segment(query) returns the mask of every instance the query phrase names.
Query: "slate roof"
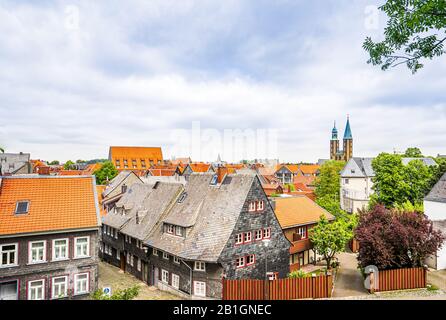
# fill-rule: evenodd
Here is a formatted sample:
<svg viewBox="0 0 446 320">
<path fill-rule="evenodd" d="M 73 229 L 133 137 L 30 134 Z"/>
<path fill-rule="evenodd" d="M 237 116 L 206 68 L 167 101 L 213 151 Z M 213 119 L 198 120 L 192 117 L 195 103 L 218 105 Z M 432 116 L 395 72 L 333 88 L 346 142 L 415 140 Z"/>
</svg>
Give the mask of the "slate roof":
<svg viewBox="0 0 446 320">
<path fill-rule="evenodd" d="M 445 173 L 434 186 L 428 194 L 424 199 L 424 200 L 438 202 L 442 202 L 446 203 L 446 173 Z"/>
<path fill-rule="evenodd" d="M 12 174 L 16 172 L 23 167 L 29 163 L 30 163 L 30 154 L 28 153 L 0 153 L 0 175 L 3 175 Z"/>
<path fill-rule="evenodd" d="M 375 158 L 366 158 L 354 157 L 350 159 L 349 160 L 341 172 L 341 177 L 372 177 L 375 175 L 374 171 L 372 167 L 372 160 Z"/>
<path fill-rule="evenodd" d="M 100 224 L 99 209 L 94 178 L 90 176 L 61 177 L 57 176 L 22 175 L 18 176 L 3 177 L 0 182 L 0 235 L 9 235 L 68 230 L 98 228 Z M 29 201 L 28 213 L 23 214 L 15 214 L 17 201 Z"/>
<path fill-rule="evenodd" d="M 430 166 L 437 166 L 437 163 L 431 158 L 409 158 L 405 157 L 407 158 L 402 158 L 402 161 L 404 165 L 406 165 L 411 161 L 416 160 L 420 160 L 425 164 L 423 165 Z"/>
<path fill-rule="evenodd" d="M 103 197 L 105 198 L 109 194 L 125 180 L 129 175 L 136 174 L 132 171 L 122 170 L 124 171 L 119 172 L 119 173 L 115 178 L 111 180 L 109 185 L 106 188 L 103 193 Z"/>
</svg>

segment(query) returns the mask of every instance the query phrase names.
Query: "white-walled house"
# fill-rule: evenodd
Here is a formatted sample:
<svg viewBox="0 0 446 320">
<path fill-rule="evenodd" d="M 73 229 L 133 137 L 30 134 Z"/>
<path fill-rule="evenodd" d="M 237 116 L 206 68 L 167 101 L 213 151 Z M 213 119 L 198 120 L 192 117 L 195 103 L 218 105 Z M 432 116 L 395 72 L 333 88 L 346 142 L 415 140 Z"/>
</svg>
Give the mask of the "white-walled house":
<svg viewBox="0 0 446 320">
<path fill-rule="evenodd" d="M 429 219 L 433 221 L 434 229 L 442 231 L 446 236 L 446 172 L 435 185 L 429 193 L 424 199 L 424 212 Z M 426 262 L 428 266 L 437 270 L 446 269 L 446 244 L 443 244 L 443 247 L 437 252 L 436 256 L 432 256 L 427 259 Z"/>
<path fill-rule="evenodd" d="M 372 179 L 374 172 L 371 165 L 373 158 L 368 158 L 352 157 L 347 163 L 341 172 L 341 183 L 340 198 L 341 208 L 347 212 L 354 213 L 366 207 L 369 201 L 370 195 L 373 193 L 372 188 L 373 184 Z"/>
</svg>

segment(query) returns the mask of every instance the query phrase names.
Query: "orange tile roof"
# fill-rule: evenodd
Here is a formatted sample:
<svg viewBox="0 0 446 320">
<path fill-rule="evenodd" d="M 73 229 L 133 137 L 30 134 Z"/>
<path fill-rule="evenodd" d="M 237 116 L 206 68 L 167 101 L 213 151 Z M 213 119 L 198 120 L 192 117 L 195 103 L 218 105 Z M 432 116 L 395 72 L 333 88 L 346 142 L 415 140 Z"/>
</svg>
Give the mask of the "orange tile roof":
<svg viewBox="0 0 446 320">
<path fill-rule="evenodd" d="M 297 197 L 281 198 L 275 198 L 275 206 L 276 204 L 275 212 L 282 229 L 289 228 L 295 226 L 316 223 L 319 221 L 321 215 L 325 215 L 329 220 L 333 220 L 335 217 L 306 196 L 295 196 Z"/>
<path fill-rule="evenodd" d="M 163 161 L 162 151 L 160 147 L 143 147 L 121 146 L 111 146 L 109 152 L 109 158 L 113 163 L 116 167 L 116 160 L 120 160 L 120 165 L 119 170 L 130 170 L 134 169 L 139 170 L 144 170 L 150 168 L 150 161 L 153 161 L 154 164 L 158 164 L 159 161 Z M 127 160 L 127 168 L 125 168 L 124 160 Z M 134 167 L 133 159 L 135 162 L 137 167 Z M 143 164 L 141 160 L 144 160 L 145 166 Z"/>
<path fill-rule="evenodd" d="M 294 176 L 293 179 L 293 184 L 303 184 L 307 187 L 312 186 L 314 186 L 315 181 L 316 177 L 312 176 Z"/>
<path fill-rule="evenodd" d="M 0 235 L 9 235 L 40 232 L 59 231 L 71 229 L 97 228 L 100 222 L 96 208 L 97 200 L 95 193 L 93 178 L 89 176 L 77 177 L 58 177 L 54 176 L 38 177 L 23 177 L 2 178 L 0 192 Z M 15 215 L 16 202 L 22 200 L 29 200 L 29 210 L 27 214 Z"/>
<path fill-rule="evenodd" d="M 96 185 L 97 195 L 100 212 L 100 216 L 102 217 L 106 215 L 107 213 L 107 212 L 102 205 L 102 199 L 103 201 L 102 194 L 106 188 L 106 185 Z"/>
<path fill-rule="evenodd" d="M 153 176 L 173 176 L 175 174 L 176 170 L 177 169 L 149 169 L 150 174 Z"/>
<path fill-rule="evenodd" d="M 203 163 L 190 163 L 189 165 L 193 172 L 208 172 L 209 168 L 211 167 L 211 164 Z"/>
<path fill-rule="evenodd" d="M 320 167 L 319 165 L 315 164 L 307 165 L 303 164 L 301 165 L 300 166 L 300 170 L 305 174 L 316 174 Z"/>
<path fill-rule="evenodd" d="M 95 171 L 96 171 L 102 168 L 103 163 L 96 163 L 88 165 L 86 169 L 82 171 L 82 175 L 93 175 Z"/>
<path fill-rule="evenodd" d="M 78 176 L 82 175 L 83 170 L 60 170 L 58 173 L 58 175 L 63 176 Z"/>
</svg>

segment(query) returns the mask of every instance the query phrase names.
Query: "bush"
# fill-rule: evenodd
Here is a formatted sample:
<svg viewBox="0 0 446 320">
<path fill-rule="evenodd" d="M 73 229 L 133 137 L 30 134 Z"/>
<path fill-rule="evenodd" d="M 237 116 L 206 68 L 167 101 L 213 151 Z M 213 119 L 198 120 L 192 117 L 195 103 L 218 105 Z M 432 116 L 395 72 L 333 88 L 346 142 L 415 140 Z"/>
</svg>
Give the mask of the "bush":
<svg viewBox="0 0 446 320">
<path fill-rule="evenodd" d="M 103 291 L 99 289 L 94 292 L 93 292 L 91 296 L 93 300 L 131 300 L 138 296 L 140 288 L 137 284 L 136 286 L 131 287 L 126 289 L 118 290 L 110 296 L 107 295 L 103 293 Z"/>
<path fill-rule="evenodd" d="M 311 276 L 311 274 L 307 273 L 306 273 L 302 270 L 298 270 L 291 272 L 288 276 L 288 278 L 303 278 Z"/>
</svg>

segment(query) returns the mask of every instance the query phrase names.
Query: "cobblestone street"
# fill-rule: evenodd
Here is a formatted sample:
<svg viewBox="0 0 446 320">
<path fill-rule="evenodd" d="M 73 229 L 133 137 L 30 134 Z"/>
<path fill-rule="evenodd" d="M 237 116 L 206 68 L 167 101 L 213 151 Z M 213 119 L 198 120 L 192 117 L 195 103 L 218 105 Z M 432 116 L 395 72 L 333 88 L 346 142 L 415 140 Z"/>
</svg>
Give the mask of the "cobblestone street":
<svg viewBox="0 0 446 320">
<path fill-rule="evenodd" d="M 120 269 L 104 262 L 99 262 L 99 288 L 101 289 L 106 286 L 112 288 L 112 293 L 119 289 L 125 289 L 136 285 L 140 286 L 140 290 L 139 294 L 134 300 L 178 300 L 181 298 L 176 296 L 160 290 L 152 286 L 149 286 L 131 275 L 127 273 L 123 273 Z"/>
</svg>

